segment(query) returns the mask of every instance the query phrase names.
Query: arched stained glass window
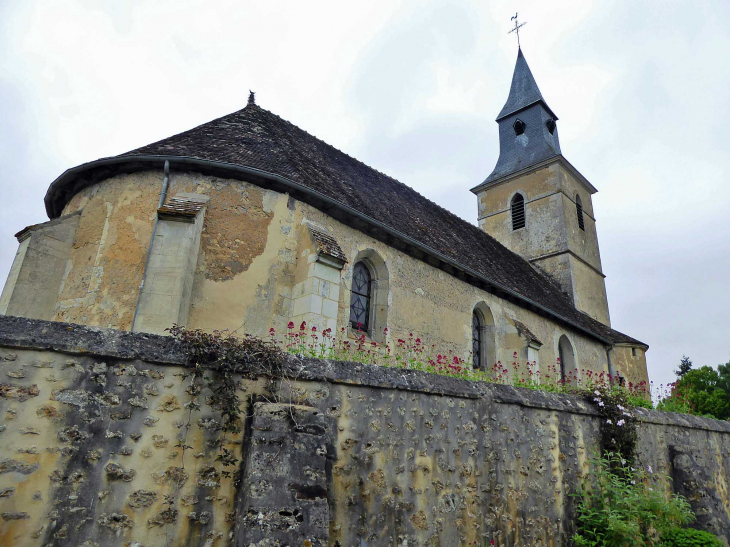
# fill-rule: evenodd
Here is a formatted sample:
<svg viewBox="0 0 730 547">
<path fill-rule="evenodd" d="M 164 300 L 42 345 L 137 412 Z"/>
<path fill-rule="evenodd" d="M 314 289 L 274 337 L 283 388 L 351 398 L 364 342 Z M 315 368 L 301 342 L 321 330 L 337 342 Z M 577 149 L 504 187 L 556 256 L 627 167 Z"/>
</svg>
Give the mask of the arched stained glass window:
<svg viewBox="0 0 730 547">
<path fill-rule="evenodd" d="M 350 322 L 353 328 L 359 328 L 365 331 L 369 330 L 369 321 L 371 293 L 372 289 L 371 276 L 369 269 L 363 262 L 359 262 L 354 265 L 351 292 L 350 317 Z"/>
<path fill-rule="evenodd" d="M 512 199 L 511 204 L 512 222 L 512 226 L 513 230 L 521 229 L 525 227 L 525 206 L 524 197 L 518 193 Z"/>
<path fill-rule="evenodd" d="M 483 368 L 482 349 L 482 322 L 479 316 L 478 312 L 474 311 L 472 318 L 472 361 L 475 369 L 479 369 Z"/>
</svg>

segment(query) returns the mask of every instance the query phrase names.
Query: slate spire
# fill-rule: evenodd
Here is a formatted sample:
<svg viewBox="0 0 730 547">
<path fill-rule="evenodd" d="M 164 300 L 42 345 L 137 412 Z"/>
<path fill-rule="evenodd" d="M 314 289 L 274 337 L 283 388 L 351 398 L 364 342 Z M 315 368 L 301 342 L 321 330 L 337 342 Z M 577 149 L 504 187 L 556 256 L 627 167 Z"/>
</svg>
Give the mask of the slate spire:
<svg viewBox="0 0 730 547">
<path fill-rule="evenodd" d="M 522 52 L 519 48 L 508 99 L 496 119 L 499 127 L 500 154 L 496 166 L 484 183 L 489 183 L 561 154 L 556 123 L 557 117 L 548 106 L 541 93 Z"/>
<path fill-rule="evenodd" d="M 538 102 L 542 102 L 544 106 L 557 121 L 557 118 L 548 106 L 543 98 L 524 56 L 520 48 L 519 48 L 508 99 L 497 117 L 496 122 L 511 114 L 523 109 Z"/>
</svg>

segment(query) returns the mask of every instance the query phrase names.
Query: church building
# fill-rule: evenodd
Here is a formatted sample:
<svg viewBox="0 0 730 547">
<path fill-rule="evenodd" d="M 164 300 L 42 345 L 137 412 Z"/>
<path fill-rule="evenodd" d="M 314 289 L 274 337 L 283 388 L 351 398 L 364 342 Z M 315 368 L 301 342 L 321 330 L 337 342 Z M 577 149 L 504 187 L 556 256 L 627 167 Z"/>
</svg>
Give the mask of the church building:
<svg viewBox="0 0 730 547">
<path fill-rule="evenodd" d="M 598 190 L 561 154 L 556 115 L 544 99 L 520 49 L 506 103 L 497 116 L 501 155 L 493 171 L 471 190 L 477 196 L 478 226 L 462 220 L 402 183 L 358 161 L 256 104 L 252 93 L 245 108 L 185 132 L 120 155 L 96 160 L 67 170 L 50 185 L 44 201 L 50 220 L 18 231 L 18 251 L 0 299 L 0 314 L 163 335 L 173 323 L 206 330 L 227 329 L 267 337 L 270 328 L 285 333 L 290 322 L 327 329 L 349 338 L 364 332 L 369 340 L 383 345 L 413 334 L 443 353 L 450 351 L 487 371 L 497 362 L 534 362 L 543 373 L 560 361 L 562 374 L 611 373 L 634 383 L 647 380 L 645 344 L 612 328 L 599 249 L 592 197 Z"/>
</svg>

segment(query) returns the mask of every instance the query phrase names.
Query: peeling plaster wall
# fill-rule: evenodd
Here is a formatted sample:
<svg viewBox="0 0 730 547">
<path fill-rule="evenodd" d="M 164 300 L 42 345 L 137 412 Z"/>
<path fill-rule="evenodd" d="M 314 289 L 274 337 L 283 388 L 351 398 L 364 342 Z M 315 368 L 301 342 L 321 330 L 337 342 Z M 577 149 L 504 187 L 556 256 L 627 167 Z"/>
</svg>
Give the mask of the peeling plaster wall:
<svg viewBox="0 0 730 547">
<path fill-rule="evenodd" d="M 480 303 L 487 305 L 495 319 L 494 334 L 495 358 L 505 364 L 513 363 L 515 352 L 522 364 L 526 357 L 527 340 L 519 336 L 514 321 L 523 322 L 544 345 L 536 355 L 543 375 L 554 366 L 558 356 L 556 339 L 567 333 L 575 349 L 579 370 L 609 371 L 604 345 L 597 341 L 475 287 L 341 223 L 317 209 L 284 195 L 249 183 L 172 170 L 168 195 L 173 197 L 180 193 L 193 193 L 209 196 L 201 237 L 200 250 L 193 282 L 187 326 L 207 330 L 230 329 L 266 337 L 271 326 L 280 334 L 300 310 L 293 310 L 294 291 L 313 253 L 318 252 L 304 227 L 310 223 L 336 239 L 348 260 L 341 272 L 340 291 L 329 292 L 329 284 L 319 284 L 317 297 L 337 299 L 337 309 L 305 314 L 309 324 L 321 329 L 333 326 L 332 316 L 336 314 L 336 329 L 348 335 L 350 288 L 354 263 L 362 252 L 375 253 L 386 264 L 389 280 L 378 296 L 378 333 L 371 333 L 377 341 L 392 344 L 412 333 L 443 354 L 451 352 L 468 360 L 471 346 L 471 318 L 474 307 Z M 80 211 L 80 218 L 53 320 L 130 330 L 163 177 L 161 171 L 146 171 L 132 174 L 119 175 L 80 191 L 63 210 L 64 215 Z M 542 175 L 529 175 L 548 191 L 559 177 L 549 168 L 549 181 Z M 564 238 L 559 229 L 555 237 Z"/>
<path fill-rule="evenodd" d="M 241 456 L 241 484 L 225 478 L 215 460 L 218 415 L 206 405 L 192 416 L 184 459 L 177 445 L 190 415 L 184 404 L 190 400 L 180 347 L 170 338 L 7 317 L 0 319 L 0 437 L 4 441 L 0 461 L 0 543 L 6 545 L 91 546 L 214 545 L 269 545 L 284 544 L 341 546 L 488 545 L 492 538 L 498 546 L 564 546 L 573 530 L 573 494 L 590 468 L 586 462 L 598 446 L 600 416 L 580 398 L 464 381 L 417 372 L 326 361 L 290 359 L 287 366 L 293 380 L 278 382 L 273 402 L 262 401 L 264 381 L 242 378 L 238 388 L 247 422 L 242 434 L 229 437 L 227 446 Z M 640 410 L 640 465 L 653 467 L 655 487 L 685 494 L 698 516 L 698 526 L 727 540 L 730 536 L 730 505 L 727 494 L 730 469 L 730 424 L 702 418 Z M 167 508 L 164 495 L 175 494 L 175 501 Z"/>
</svg>

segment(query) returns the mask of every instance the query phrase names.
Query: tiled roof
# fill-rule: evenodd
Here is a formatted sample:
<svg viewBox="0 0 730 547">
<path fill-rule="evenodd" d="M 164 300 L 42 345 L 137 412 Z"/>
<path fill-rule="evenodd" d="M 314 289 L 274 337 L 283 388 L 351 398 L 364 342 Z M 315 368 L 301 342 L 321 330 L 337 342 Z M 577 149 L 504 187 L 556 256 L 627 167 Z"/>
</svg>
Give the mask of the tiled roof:
<svg viewBox="0 0 730 547">
<path fill-rule="evenodd" d="M 525 324 L 517 320 L 514 320 L 515 327 L 520 335 L 525 337 L 529 342 L 534 342 L 541 346 L 544 345 L 530 330 Z"/>
<path fill-rule="evenodd" d="M 337 241 L 330 235 L 314 227 L 310 227 L 310 231 L 318 247 L 318 253 L 324 254 L 339 260 L 343 262 L 347 262 L 347 258 Z"/>
<path fill-rule="evenodd" d="M 270 112 L 251 102 L 245 108 L 192 129 L 106 161 L 134 161 L 135 156 L 174 156 L 244 166 L 285 178 L 321 194 L 341 205 L 351 208 L 488 280 L 492 283 L 531 301 L 602 339 L 614 343 L 642 343 L 608 327 L 577 310 L 560 290 L 526 261 L 499 243 L 485 232 L 422 196 L 411 188 L 347 155 Z M 69 171 L 53 184 L 46 199 L 51 204 L 80 183 L 71 178 L 93 166 L 89 164 Z"/>
<path fill-rule="evenodd" d="M 205 203 L 189 199 L 190 198 L 172 197 L 163 206 L 158 209 L 158 214 L 174 215 L 186 217 L 195 217 L 200 210 L 205 206 Z"/>
</svg>

